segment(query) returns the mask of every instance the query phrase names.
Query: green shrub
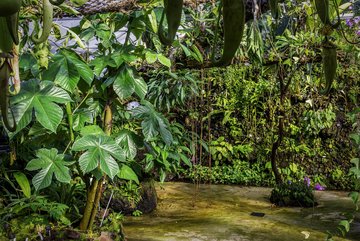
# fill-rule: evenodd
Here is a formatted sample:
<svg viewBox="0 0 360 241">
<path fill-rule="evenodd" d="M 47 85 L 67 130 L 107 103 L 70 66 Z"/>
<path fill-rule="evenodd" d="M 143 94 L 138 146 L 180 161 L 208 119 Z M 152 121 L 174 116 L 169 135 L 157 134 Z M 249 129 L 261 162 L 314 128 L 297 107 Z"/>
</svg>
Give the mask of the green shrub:
<svg viewBox="0 0 360 241">
<path fill-rule="evenodd" d="M 263 167 L 258 163 L 254 163 L 252 166 L 249 162 L 245 161 L 236 160 L 230 165 L 215 166 L 211 167 L 203 166 L 193 166 L 190 170 L 186 170 L 184 173 L 185 177 L 193 181 L 199 181 L 204 183 L 209 182 L 216 184 L 236 184 L 243 185 L 264 186 L 268 186 L 273 184 L 274 180 L 270 172 Z"/>
<path fill-rule="evenodd" d="M 270 200 L 273 203 L 279 206 L 293 206 L 308 207 L 312 207 L 317 205 L 313 192 L 312 188 L 303 181 L 299 181 L 293 182 L 289 181 L 282 184 L 275 186 L 271 193 Z"/>
</svg>

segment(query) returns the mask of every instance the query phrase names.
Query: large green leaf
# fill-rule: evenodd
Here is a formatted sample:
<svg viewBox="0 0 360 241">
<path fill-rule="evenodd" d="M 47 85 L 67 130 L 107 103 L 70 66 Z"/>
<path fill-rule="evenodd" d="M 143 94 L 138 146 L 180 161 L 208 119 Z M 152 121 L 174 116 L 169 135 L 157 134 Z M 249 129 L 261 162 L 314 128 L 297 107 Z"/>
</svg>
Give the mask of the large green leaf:
<svg viewBox="0 0 360 241">
<path fill-rule="evenodd" d="M 138 185 L 139 184 L 139 180 L 138 177 L 134 171 L 130 167 L 126 165 L 122 165 L 120 171 L 118 175 L 118 177 L 122 179 L 135 181 Z"/>
<path fill-rule="evenodd" d="M 113 77 L 111 78 L 111 82 L 113 82 L 113 86 L 115 93 L 120 97 L 118 98 L 124 99 L 129 97 L 134 93 L 135 93 L 142 99 L 144 98 L 147 92 L 147 85 L 143 79 L 135 74 L 133 69 L 129 67 L 125 66 Z"/>
<path fill-rule="evenodd" d="M 354 158 L 351 160 L 351 164 L 352 162 L 355 166 L 356 167 L 351 167 L 349 171 L 355 175 L 357 179 L 360 179 L 360 158 Z"/>
<path fill-rule="evenodd" d="M 360 145 L 360 134 L 353 133 L 348 136 L 354 141 L 356 145 Z"/>
<path fill-rule="evenodd" d="M 134 35 L 137 39 L 139 39 L 145 31 L 146 27 L 146 25 L 144 21 L 139 17 L 138 17 L 131 21 L 130 24 L 129 29 Z"/>
<path fill-rule="evenodd" d="M 21 188 L 22 191 L 25 196 L 25 197 L 30 198 L 31 194 L 31 190 L 29 182 L 25 174 L 21 172 L 16 172 L 15 171 L 14 176 L 17 182 Z"/>
<path fill-rule="evenodd" d="M 22 85 L 20 93 L 11 99 L 14 115 L 17 123 L 18 123 L 16 133 L 24 128 L 31 122 L 34 110 L 36 118 L 41 125 L 50 131 L 55 132 L 63 117 L 63 111 L 56 103 L 64 104 L 71 101 L 71 99 L 67 92 L 62 89 L 57 87 L 51 81 L 39 81 L 34 79 L 22 83 Z"/>
<path fill-rule="evenodd" d="M 81 136 L 92 135 L 106 135 L 104 131 L 97 125 L 88 125 L 90 126 L 86 126 L 82 128 L 80 132 Z"/>
<path fill-rule="evenodd" d="M 52 61 L 49 65 L 49 67 L 43 74 L 43 79 L 47 80 L 51 80 L 65 89 L 71 92 L 76 88 L 81 77 L 87 84 L 91 85 L 93 80 L 94 76 L 93 70 L 81 59 L 81 57 L 74 52 L 69 50 L 62 49 L 52 57 Z"/>
<path fill-rule="evenodd" d="M 136 137 L 134 133 L 128 130 L 121 130 L 116 138 L 116 143 L 117 143 L 121 146 L 124 151 L 126 157 L 132 159 L 134 159 L 137 153 L 137 147 L 136 140 L 135 142 Z"/>
<path fill-rule="evenodd" d="M 73 123 L 73 129 L 76 131 L 80 131 L 85 125 L 85 123 L 93 123 L 93 116 L 91 112 L 86 108 L 82 108 L 84 109 L 78 109 L 73 115 L 74 122 Z"/>
<path fill-rule="evenodd" d="M 50 149 L 41 149 L 37 151 L 36 156 L 39 158 L 31 160 L 27 165 L 25 169 L 32 171 L 42 169 L 33 177 L 32 182 L 36 190 L 39 190 L 48 187 L 51 183 L 54 174 L 57 180 L 64 183 L 69 183 L 71 179 L 68 166 L 72 164 L 72 163 L 64 161 L 64 154 L 58 154 L 57 149 L 54 148 Z"/>
<path fill-rule="evenodd" d="M 73 145 L 72 149 L 75 151 L 87 151 L 81 155 L 79 159 L 79 164 L 81 169 L 84 173 L 88 173 L 92 171 L 98 167 L 111 178 L 118 174 L 119 170 L 119 167 L 115 159 L 119 161 L 125 161 L 125 156 L 123 151 L 115 141 L 111 137 L 104 135 L 86 135 L 76 141 Z"/>
<path fill-rule="evenodd" d="M 118 68 L 125 62 L 130 63 L 136 60 L 137 56 L 128 52 L 132 50 L 125 47 L 123 48 L 117 49 L 116 51 L 105 56 L 103 55 L 95 57 L 95 59 L 91 61 L 91 65 L 94 66 L 94 71 L 96 76 L 100 76 L 104 69 L 108 67 L 114 68 Z"/>
<path fill-rule="evenodd" d="M 151 14 L 150 12 L 147 16 L 149 24 L 149 25 L 154 33 L 157 33 L 158 31 L 158 27 L 157 22 L 156 15 L 153 9 L 151 12 Z"/>
<path fill-rule="evenodd" d="M 99 77 L 104 69 L 108 66 L 113 67 L 113 68 L 118 67 L 117 63 L 116 62 L 112 57 L 113 56 L 109 54 L 104 56 L 104 55 L 96 57 L 92 62 L 91 60 L 91 65 L 94 66 L 94 71 L 95 75 Z"/>
<path fill-rule="evenodd" d="M 143 101 L 143 105 L 133 109 L 131 112 L 135 118 L 143 119 L 141 124 L 143 133 L 145 137 L 145 140 L 149 141 L 150 140 L 156 138 L 159 134 L 164 142 L 169 146 L 173 141 L 173 137 L 169 129 L 169 124 L 166 118 L 162 114 L 157 112 L 149 102 Z"/>
</svg>

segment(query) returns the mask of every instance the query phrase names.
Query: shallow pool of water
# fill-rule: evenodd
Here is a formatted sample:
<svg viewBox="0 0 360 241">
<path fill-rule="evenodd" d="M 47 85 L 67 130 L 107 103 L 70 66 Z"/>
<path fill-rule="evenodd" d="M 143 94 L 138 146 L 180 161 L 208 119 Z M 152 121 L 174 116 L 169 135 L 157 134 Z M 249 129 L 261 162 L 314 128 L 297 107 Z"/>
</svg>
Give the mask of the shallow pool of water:
<svg viewBox="0 0 360 241">
<path fill-rule="evenodd" d="M 315 192 L 319 206 L 312 208 L 286 208 L 274 207 L 268 200 L 271 190 L 270 188 L 252 187 L 244 187 L 225 185 L 209 185 L 203 184 L 197 185 L 186 183 L 166 183 L 157 185 L 158 199 L 158 209 L 151 214 L 138 217 L 128 217 L 123 225 L 128 241 L 260 241 L 286 241 L 309 240 L 317 241 L 326 239 L 326 231 L 335 232 L 338 222 L 344 218 L 344 213 L 353 211 L 354 207 L 346 192 L 327 191 Z M 336 237 L 335 240 L 360 240 L 360 217 L 358 214 L 347 238 Z M 264 213 L 263 217 L 251 216 L 251 212 Z"/>
</svg>

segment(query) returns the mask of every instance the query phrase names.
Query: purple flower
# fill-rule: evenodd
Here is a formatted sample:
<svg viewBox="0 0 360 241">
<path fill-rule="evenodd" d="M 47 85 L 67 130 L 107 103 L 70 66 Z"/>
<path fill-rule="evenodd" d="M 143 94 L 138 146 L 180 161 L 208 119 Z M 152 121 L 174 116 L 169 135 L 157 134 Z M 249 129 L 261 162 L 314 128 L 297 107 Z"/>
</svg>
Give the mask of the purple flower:
<svg viewBox="0 0 360 241">
<path fill-rule="evenodd" d="M 360 16 L 358 16 L 354 18 L 353 21 L 355 24 L 359 24 L 360 22 Z"/>
<path fill-rule="evenodd" d="M 350 27 L 350 28 L 353 27 L 354 23 L 353 19 L 346 19 L 346 25 Z"/>
<path fill-rule="evenodd" d="M 360 35 L 360 30 L 357 30 L 356 33 L 359 37 Z"/>
<path fill-rule="evenodd" d="M 316 183 L 314 187 L 316 191 L 317 190 L 320 191 L 324 191 L 325 189 L 326 188 L 322 186 L 318 183 Z"/>
<path fill-rule="evenodd" d="M 309 187 L 310 186 L 310 182 L 311 182 L 310 178 L 306 176 L 305 178 L 304 176 L 304 181 L 307 186 Z"/>
</svg>

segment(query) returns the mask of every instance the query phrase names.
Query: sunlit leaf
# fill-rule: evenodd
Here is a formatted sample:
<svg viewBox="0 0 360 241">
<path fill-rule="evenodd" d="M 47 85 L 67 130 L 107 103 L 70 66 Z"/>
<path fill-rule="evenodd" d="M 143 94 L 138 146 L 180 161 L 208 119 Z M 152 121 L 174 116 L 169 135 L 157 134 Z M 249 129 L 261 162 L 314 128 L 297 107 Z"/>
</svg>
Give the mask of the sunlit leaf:
<svg viewBox="0 0 360 241">
<path fill-rule="evenodd" d="M 116 141 L 124 151 L 126 157 L 131 159 L 135 158 L 135 157 L 137 153 L 137 149 L 136 140 L 135 142 L 136 137 L 134 133 L 128 130 L 121 130 L 116 138 Z"/>
<path fill-rule="evenodd" d="M 22 191 L 25 196 L 25 197 L 30 198 L 31 194 L 31 190 L 30 186 L 29 181 L 24 173 L 20 172 L 16 172 L 15 171 L 14 176 Z"/>
<path fill-rule="evenodd" d="M 118 175 L 118 177 L 122 179 L 135 181 L 138 185 L 139 183 L 138 176 L 136 174 L 130 167 L 126 165 L 122 165 L 120 171 Z"/>
<path fill-rule="evenodd" d="M 124 99 L 129 97 L 134 93 L 135 93 L 142 99 L 144 98 L 147 92 L 147 85 L 143 79 L 135 74 L 133 69 L 129 67 L 125 66 L 120 70 L 114 78 L 113 81 L 113 86 L 115 93 L 120 97 L 118 98 Z"/>
<path fill-rule="evenodd" d="M 104 135 L 96 135 L 92 134 L 90 135 L 86 135 L 77 140 L 73 145 L 72 149 L 75 151 L 87 151 L 81 155 L 79 159 L 80 168 L 84 173 L 88 173 L 92 171 L 98 167 L 106 174 L 111 178 L 118 174 L 119 170 L 119 167 L 115 159 L 124 162 L 125 160 L 125 155 L 123 150 L 119 146 L 111 137 Z"/>
<path fill-rule="evenodd" d="M 49 65 L 49 67 L 43 74 L 43 80 L 51 80 L 65 89 L 69 91 L 74 91 L 81 77 L 89 86 L 92 82 L 94 77 L 94 73 L 87 63 L 84 62 L 75 52 L 68 50 L 60 49 L 60 51 L 53 56 Z"/>
<path fill-rule="evenodd" d="M 165 66 L 169 68 L 171 67 L 171 63 L 170 59 L 166 57 L 163 55 L 159 54 L 158 57 L 159 62 Z"/>
</svg>

